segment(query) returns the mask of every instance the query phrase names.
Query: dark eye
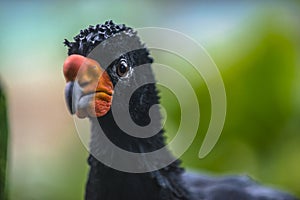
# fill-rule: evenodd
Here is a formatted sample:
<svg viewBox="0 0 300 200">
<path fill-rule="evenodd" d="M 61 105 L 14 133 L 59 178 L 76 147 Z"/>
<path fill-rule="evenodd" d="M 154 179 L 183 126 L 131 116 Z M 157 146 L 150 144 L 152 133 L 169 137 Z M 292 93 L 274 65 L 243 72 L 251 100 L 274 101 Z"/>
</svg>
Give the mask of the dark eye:
<svg viewBox="0 0 300 200">
<path fill-rule="evenodd" d="M 117 74 L 121 77 L 123 76 L 128 72 L 129 68 L 129 67 L 125 59 L 122 59 L 118 62 L 117 67 Z"/>
</svg>

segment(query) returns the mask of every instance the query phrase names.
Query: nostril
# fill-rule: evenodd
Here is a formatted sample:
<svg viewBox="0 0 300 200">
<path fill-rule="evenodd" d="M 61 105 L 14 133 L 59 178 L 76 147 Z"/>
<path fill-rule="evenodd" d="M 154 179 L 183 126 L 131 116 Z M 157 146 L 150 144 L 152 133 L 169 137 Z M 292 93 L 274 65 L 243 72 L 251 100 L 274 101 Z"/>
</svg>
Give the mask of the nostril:
<svg viewBox="0 0 300 200">
<path fill-rule="evenodd" d="M 78 84 L 79 82 L 79 86 L 83 88 L 84 87 L 90 84 L 92 82 L 90 81 L 84 81 L 80 82 L 79 80 Z"/>
<path fill-rule="evenodd" d="M 74 81 L 77 75 L 79 69 L 81 65 L 82 65 L 86 58 L 80 55 L 74 55 L 76 54 L 69 56 L 65 61 L 63 67 L 63 71 L 66 81 L 66 82 L 73 81 Z"/>
</svg>

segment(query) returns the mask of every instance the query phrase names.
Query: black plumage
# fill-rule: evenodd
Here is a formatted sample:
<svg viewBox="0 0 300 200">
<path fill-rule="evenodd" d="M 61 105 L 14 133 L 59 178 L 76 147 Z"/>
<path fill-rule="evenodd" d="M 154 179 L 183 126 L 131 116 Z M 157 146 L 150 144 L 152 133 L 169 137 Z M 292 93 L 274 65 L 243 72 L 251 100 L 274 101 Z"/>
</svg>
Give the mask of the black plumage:
<svg viewBox="0 0 300 200">
<path fill-rule="evenodd" d="M 246 177 L 233 176 L 218 178 L 209 177 L 196 174 L 186 173 L 180 166 L 180 161 L 177 160 L 168 166 L 158 170 L 144 173 L 131 173 L 119 171 L 111 168 L 98 161 L 93 154 L 88 157 L 88 163 L 90 167 L 86 189 L 85 199 L 90 200 L 125 200 L 129 199 L 156 200 L 190 200 L 195 199 L 218 200 L 245 200 L 249 199 L 258 200 L 288 200 L 297 199 L 288 194 L 259 186 L 257 183 Z M 70 42 L 66 39 L 64 43 L 68 48 L 68 55 L 76 54 L 88 56 L 96 46 L 117 35 L 121 37 L 118 40 L 104 45 L 107 50 L 106 54 L 112 57 L 113 62 L 98 60 L 106 65 L 105 68 L 115 86 L 120 80 L 114 67 L 121 59 L 125 59 L 132 68 L 141 65 L 147 65 L 143 76 L 138 76 L 133 73 L 129 80 L 123 87 L 133 87 L 136 82 L 145 79 L 155 81 L 151 68 L 152 58 L 150 58 L 149 53 L 145 46 L 141 42 L 133 28 L 127 27 L 123 24 L 119 25 L 115 24 L 110 20 L 101 25 L 90 26 L 74 37 L 74 42 Z M 149 138 L 139 138 L 131 136 L 125 133 L 120 129 L 115 121 L 111 109 L 106 115 L 91 120 L 92 127 L 91 146 L 92 151 L 102 154 L 110 154 L 112 159 L 123 159 L 117 155 L 98 138 L 97 129 L 97 125 L 99 124 L 108 138 L 117 146 L 128 151 L 140 153 L 151 152 L 165 146 L 164 130 L 162 129 L 155 135 Z M 129 112 L 133 121 L 140 126 L 144 126 L 150 123 L 150 118 L 148 113 L 151 106 L 159 103 L 159 99 L 158 92 L 154 83 L 150 83 L 138 88 L 133 94 L 129 102 Z M 134 50 L 125 53 L 113 52 L 119 46 L 122 48 L 131 45 L 135 46 Z M 159 127 L 161 118 L 158 108 L 155 111 L 156 116 L 155 121 Z M 117 109 L 123 109 L 127 105 L 118 102 Z M 122 97 L 122 90 L 118 90 L 113 94 Z M 172 157 L 171 153 L 165 151 L 165 156 Z M 160 158 L 157 158 L 158 163 Z"/>
</svg>

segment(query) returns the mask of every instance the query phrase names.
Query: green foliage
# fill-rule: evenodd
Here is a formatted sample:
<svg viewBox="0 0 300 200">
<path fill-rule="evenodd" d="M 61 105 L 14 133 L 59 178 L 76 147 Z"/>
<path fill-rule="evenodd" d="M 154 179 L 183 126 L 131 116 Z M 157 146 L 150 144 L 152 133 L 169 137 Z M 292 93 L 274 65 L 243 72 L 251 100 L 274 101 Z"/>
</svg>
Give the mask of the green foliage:
<svg viewBox="0 0 300 200">
<path fill-rule="evenodd" d="M 2 200 L 6 199 L 6 175 L 7 155 L 7 150 L 8 132 L 8 124 L 7 111 L 6 100 L 4 92 L 2 88 L 0 83 L 0 199 Z"/>
<path fill-rule="evenodd" d="M 201 83 L 194 82 L 200 104 L 201 116 L 200 129 L 192 147 L 183 155 L 184 165 L 200 170 L 206 170 L 215 173 L 245 173 L 267 184 L 271 183 L 288 191 L 300 193 L 300 176 L 298 169 L 300 162 L 298 157 L 300 150 L 299 144 L 300 138 L 299 134 L 300 130 L 297 121 L 299 122 L 299 104 L 296 100 L 297 76 L 297 48 L 295 39 L 288 30 L 282 29 L 280 25 L 274 25 L 272 18 L 268 18 L 258 24 L 250 26 L 252 30 L 257 30 L 255 40 L 244 31 L 218 50 L 211 49 L 212 56 L 217 52 L 226 52 L 224 48 L 227 48 L 228 57 L 223 57 L 214 59 L 221 71 L 226 88 L 228 105 L 227 116 L 223 132 L 220 139 L 214 149 L 206 158 L 199 160 L 197 156 L 209 123 L 210 113 L 210 102 L 207 88 Z M 171 106 L 174 102 L 169 95 L 162 92 L 163 104 L 172 112 L 166 128 L 171 139 L 175 124 L 179 123 L 179 118 L 173 116 L 179 116 L 178 105 Z M 244 45 L 248 39 L 253 41 L 248 50 Z M 231 55 L 235 51 L 235 47 L 240 50 L 239 54 Z"/>
</svg>

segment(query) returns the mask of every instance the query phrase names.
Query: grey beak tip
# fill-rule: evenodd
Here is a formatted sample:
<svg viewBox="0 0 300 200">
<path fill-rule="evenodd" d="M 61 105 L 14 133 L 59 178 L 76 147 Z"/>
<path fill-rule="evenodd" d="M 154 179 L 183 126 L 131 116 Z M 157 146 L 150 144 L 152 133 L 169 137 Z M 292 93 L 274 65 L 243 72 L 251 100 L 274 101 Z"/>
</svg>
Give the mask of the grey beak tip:
<svg viewBox="0 0 300 200">
<path fill-rule="evenodd" d="M 69 82 L 66 84 L 65 91 L 65 99 L 68 109 L 71 114 L 75 114 L 75 109 L 73 109 L 73 105 L 72 98 L 73 94 L 74 82 Z"/>
</svg>

